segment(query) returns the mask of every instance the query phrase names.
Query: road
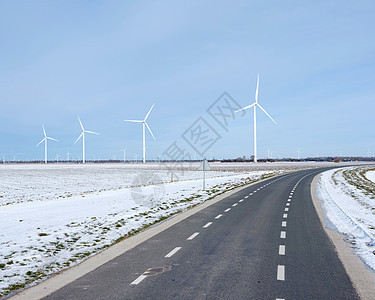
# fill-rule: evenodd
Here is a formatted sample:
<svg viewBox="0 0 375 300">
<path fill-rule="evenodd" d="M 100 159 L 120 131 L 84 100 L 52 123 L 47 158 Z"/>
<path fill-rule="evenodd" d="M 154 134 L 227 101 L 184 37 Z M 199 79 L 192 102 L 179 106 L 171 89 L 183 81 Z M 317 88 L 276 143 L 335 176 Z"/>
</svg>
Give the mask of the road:
<svg viewBox="0 0 375 300">
<path fill-rule="evenodd" d="M 178 223 L 50 295 L 44 299 L 341 299 L 359 299 L 347 274 L 320 222 L 311 199 L 310 186 L 312 179 L 320 170 L 305 170 L 271 179 L 258 183 L 233 194 Z"/>
</svg>

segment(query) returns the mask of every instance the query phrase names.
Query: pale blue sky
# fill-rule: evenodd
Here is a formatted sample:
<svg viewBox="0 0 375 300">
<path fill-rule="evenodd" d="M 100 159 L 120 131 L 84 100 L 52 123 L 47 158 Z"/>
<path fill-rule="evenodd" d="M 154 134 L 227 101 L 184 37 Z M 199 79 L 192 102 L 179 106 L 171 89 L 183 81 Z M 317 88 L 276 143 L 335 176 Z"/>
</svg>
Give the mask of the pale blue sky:
<svg viewBox="0 0 375 300">
<path fill-rule="evenodd" d="M 226 131 L 205 111 L 225 91 L 243 107 L 253 102 L 258 71 L 260 75 L 259 102 L 276 121 L 277 126 L 258 110 L 258 157 L 266 157 L 268 148 L 272 150 L 274 157 L 296 157 L 300 147 L 302 156 L 329 155 L 367 155 L 368 150 L 375 155 L 375 76 L 374 1 L 8 1 L 0 1 L 0 112 L 0 156 L 9 159 L 44 159 L 44 147 L 34 147 L 43 137 L 41 123 L 45 125 L 48 135 L 62 142 L 49 142 L 49 160 L 56 157 L 65 158 L 68 150 L 73 159 L 82 159 L 81 143 L 73 144 L 80 133 L 78 114 L 88 130 L 100 132 L 100 136 L 88 135 L 86 159 L 101 158 L 123 158 L 120 149 L 127 147 L 127 158 L 141 157 L 142 135 L 140 124 L 124 123 L 124 119 L 142 119 L 154 102 L 155 106 L 148 120 L 157 141 L 147 134 L 147 158 L 156 159 L 175 141 L 193 155 L 194 149 L 180 136 L 200 117 L 204 118 L 221 136 L 204 155 L 218 158 L 253 155 L 252 114 L 248 113 L 231 121 Z"/>
</svg>

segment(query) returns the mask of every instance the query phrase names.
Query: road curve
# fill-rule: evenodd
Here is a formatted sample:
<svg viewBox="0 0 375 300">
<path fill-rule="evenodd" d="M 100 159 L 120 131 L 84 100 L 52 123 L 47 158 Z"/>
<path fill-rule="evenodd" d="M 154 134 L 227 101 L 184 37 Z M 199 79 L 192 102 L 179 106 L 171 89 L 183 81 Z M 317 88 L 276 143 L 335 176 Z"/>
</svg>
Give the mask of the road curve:
<svg viewBox="0 0 375 300">
<path fill-rule="evenodd" d="M 315 169 L 302 171 L 270 179 L 251 186 L 229 196 L 165 230 L 75 281 L 56 291 L 43 299 L 342 299 L 359 299 L 357 294 L 330 240 L 327 236 L 320 222 L 312 202 L 310 191 L 311 180 L 319 172 L 327 169 Z"/>
</svg>

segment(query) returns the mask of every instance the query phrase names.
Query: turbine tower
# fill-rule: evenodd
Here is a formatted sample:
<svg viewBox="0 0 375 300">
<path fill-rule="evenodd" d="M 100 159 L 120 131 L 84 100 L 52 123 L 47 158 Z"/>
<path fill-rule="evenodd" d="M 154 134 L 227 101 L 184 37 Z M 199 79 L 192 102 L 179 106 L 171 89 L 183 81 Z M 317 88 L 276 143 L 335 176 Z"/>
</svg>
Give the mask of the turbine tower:
<svg viewBox="0 0 375 300">
<path fill-rule="evenodd" d="M 98 135 L 100 134 L 95 132 L 89 131 L 84 129 L 83 125 L 79 117 L 80 116 L 77 116 L 82 130 L 82 132 L 75 142 L 75 144 L 74 142 L 75 145 L 82 136 L 83 144 L 83 163 L 85 163 L 85 133 L 89 133 Z"/>
<path fill-rule="evenodd" d="M 44 125 L 42 124 L 44 136 L 44 140 L 43 138 L 36 146 L 37 147 L 43 142 L 45 142 L 45 162 L 47 165 L 47 141 L 48 139 L 51 140 L 59 142 L 59 141 L 53 138 L 47 136 L 46 133 Z"/>
<path fill-rule="evenodd" d="M 152 136 L 155 141 L 155 138 L 149 126 L 146 121 L 150 113 L 154 106 L 154 104 L 153 104 L 147 114 L 144 120 L 124 120 L 125 122 L 129 122 L 142 123 L 143 127 L 143 163 L 147 162 L 146 161 L 145 155 L 146 153 L 145 136 L 145 128 L 146 126 Z"/>
<path fill-rule="evenodd" d="M 267 112 L 258 102 L 259 81 L 259 74 L 258 74 L 256 91 L 255 96 L 255 102 L 251 104 L 236 111 L 234 112 L 238 112 L 240 111 L 249 109 L 253 107 L 254 121 L 254 162 L 257 162 L 257 144 L 256 125 L 256 107 L 258 106 L 272 121 L 276 124 L 275 120 L 270 116 Z"/>
</svg>

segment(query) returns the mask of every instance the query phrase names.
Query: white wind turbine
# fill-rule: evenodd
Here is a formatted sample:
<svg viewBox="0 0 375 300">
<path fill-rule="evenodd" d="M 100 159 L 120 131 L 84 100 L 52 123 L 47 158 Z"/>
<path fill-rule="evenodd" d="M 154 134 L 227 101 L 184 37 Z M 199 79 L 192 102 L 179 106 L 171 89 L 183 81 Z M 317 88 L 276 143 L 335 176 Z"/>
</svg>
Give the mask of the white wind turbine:
<svg viewBox="0 0 375 300">
<path fill-rule="evenodd" d="M 79 117 L 80 116 L 77 116 L 81 127 L 82 131 L 81 135 L 78 137 L 74 144 L 76 144 L 81 137 L 82 137 L 83 143 L 83 163 L 85 163 L 85 133 L 89 133 L 98 135 L 100 134 L 95 132 L 89 131 L 84 129 L 83 125 Z"/>
<path fill-rule="evenodd" d="M 44 125 L 42 124 L 44 136 L 44 139 L 41 140 L 36 146 L 36 147 L 40 145 L 43 142 L 45 142 L 45 162 L 47 165 L 47 141 L 48 139 L 51 140 L 59 142 L 59 141 L 53 138 L 47 136 L 46 133 Z"/>
<path fill-rule="evenodd" d="M 236 111 L 237 112 L 244 110 L 251 109 L 249 108 L 253 107 L 254 117 L 254 162 L 257 162 L 257 145 L 256 126 L 256 107 L 258 106 L 272 121 L 276 124 L 275 120 L 269 115 L 266 111 L 258 102 L 259 81 L 259 74 L 258 74 L 256 91 L 255 96 L 255 102 L 251 104 Z"/>
<path fill-rule="evenodd" d="M 149 126 L 146 121 L 150 113 L 154 106 L 154 104 L 153 104 L 150 109 L 145 118 L 143 119 L 145 120 L 125 120 L 123 121 L 129 122 L 142 123 L 143 127 L 143 163 L 147 162 L 146 161 L 145 155 L 146 153 L 145 136 L 145 125 L 151 134 L 154 140 L 155 140 L 155 138 Z"/>
<path fill-rule="evenodd" d="M 126 152 L 127 148 L 123 148 L 125 149 L 121 150 L 124 154 L 124 159 L 123 157 L 124 163 L 125 165 L 126 159 Z"/>
</svg>

